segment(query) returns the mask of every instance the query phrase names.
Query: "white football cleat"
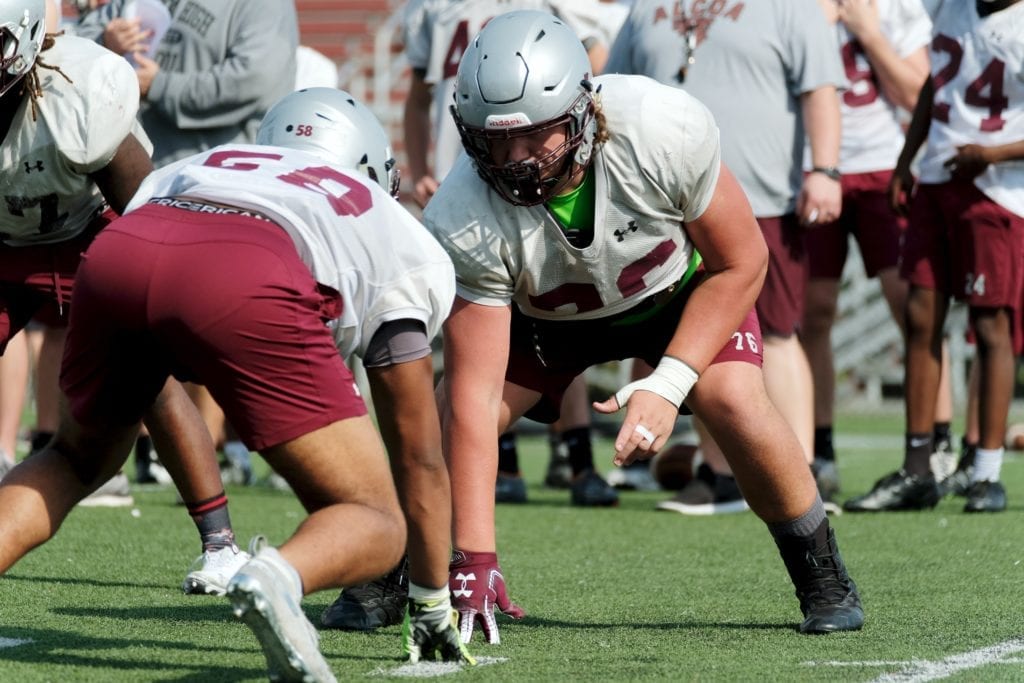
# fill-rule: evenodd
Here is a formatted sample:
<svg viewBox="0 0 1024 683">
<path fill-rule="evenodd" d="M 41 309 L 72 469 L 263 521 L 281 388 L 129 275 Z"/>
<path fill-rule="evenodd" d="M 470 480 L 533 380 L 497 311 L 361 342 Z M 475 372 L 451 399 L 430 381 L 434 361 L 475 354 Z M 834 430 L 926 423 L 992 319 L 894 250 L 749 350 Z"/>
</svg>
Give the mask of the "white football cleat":
<svg viewBox="0 0 1024 683">
<path fill-rule="evenodd" d="M 240 550 L 235 544 L 217 550 L 206 551 L 194 561 L 182 585 L 183 593 L 197 595 L 215 595 L 220 596 L 225 594 L 230 580 L 244 564 L 251 559 L 250 554 Z"/>
<path fill-rule="evenodd" d="M 231 602 L 235 616 L 243 621 L 253 631 L 260 643 L 266 659 L 270 681 L 301 681 L 309 683 L 336 683 L 336 679 L 319 649 L 319 635 L 300 607 L 302 597 L 301 580 L 294 568 L 272 547 L 266 545 L 263 536 L 257 536 L 249 546 L 253 557 L 235 575 L 228 584 L 227 595 Z"/>
</svg>

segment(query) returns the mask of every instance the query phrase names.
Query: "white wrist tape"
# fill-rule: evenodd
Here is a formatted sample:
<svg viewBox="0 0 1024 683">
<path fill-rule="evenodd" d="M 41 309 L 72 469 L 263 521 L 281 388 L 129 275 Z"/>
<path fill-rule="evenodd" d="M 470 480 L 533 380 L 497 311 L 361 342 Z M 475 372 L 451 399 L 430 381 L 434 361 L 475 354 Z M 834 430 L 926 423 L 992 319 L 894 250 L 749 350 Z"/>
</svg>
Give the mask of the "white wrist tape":
<svg viewBox="0 0 1024 683">
<path fill-rule="evenodd" d="M 620 408 L 625 407 L 633 393 L 638 390 L 650 391 L 657 394 L 679 408 L 698 379 L 699 374 L 684 362 L 671 356 L 664 356 L 652 374 L 645 378 L 628 384 L 615 393 L 615 397 Z"/>
</svg>

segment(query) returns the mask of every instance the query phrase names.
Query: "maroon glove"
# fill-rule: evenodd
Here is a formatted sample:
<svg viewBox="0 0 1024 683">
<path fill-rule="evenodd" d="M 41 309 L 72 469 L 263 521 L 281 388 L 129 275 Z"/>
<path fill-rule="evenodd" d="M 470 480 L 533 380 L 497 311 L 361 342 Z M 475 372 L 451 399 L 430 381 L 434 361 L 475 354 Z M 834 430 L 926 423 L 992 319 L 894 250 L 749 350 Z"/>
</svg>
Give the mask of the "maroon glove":
<svg viewBox="0 0 1024 683">
<path fill-rule="evenodd" d="M 462 642 L 468 644 L 471 640 L 475 623 L 479 623 L 489 644 L 499 644 L 500 638 L 494 612 L 495 606 L 513 619 L 519 619 L 525 616 L 525 611 L 517 605 L 511 602 L 507 594 L 504 578 L 498 565 L 496 553 L 477 553 L 455 549 L 450 565 L 449 583 L 453 606 L 459 614 L 459 628 Z"/>
</svg>

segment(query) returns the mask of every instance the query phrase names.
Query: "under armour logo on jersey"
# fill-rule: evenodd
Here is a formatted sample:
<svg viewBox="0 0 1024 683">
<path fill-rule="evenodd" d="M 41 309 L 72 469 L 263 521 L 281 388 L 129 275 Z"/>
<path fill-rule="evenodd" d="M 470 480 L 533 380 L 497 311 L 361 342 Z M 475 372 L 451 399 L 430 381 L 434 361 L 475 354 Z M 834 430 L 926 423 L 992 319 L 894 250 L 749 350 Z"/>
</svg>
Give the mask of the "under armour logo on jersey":
<svg viewBox="0 0 1024 683">
<path fill-rule="evenodd" d="M 455 580 L 461 582 L 461 587 L 457 589 L 452 590 L 452 596 L 459 598 L 464 597 L 468 598 L 471 597 L 474 591 L 467 588 L 468 582 L 477 580 L 474 572 L 467 575 L 460 572 L 455 576 Z"/>
<path fill-rule="evenodd" d="M 630 220 L 627 228 L 619 230 L 618 229 L 613 232 L 618 242 L 622 242 L 628 233 L 635 232 L 638 228 L 634 220 Z"/>
<path fill-rule="evenodd" d="M 36 160 L 34 166 L 27 161 L 24 162 L 25 170 L 26 173 L 30 173 L 35 170 L 40 172 L 44 171 L 44 165 L 42 160 Z"/>
</svg>

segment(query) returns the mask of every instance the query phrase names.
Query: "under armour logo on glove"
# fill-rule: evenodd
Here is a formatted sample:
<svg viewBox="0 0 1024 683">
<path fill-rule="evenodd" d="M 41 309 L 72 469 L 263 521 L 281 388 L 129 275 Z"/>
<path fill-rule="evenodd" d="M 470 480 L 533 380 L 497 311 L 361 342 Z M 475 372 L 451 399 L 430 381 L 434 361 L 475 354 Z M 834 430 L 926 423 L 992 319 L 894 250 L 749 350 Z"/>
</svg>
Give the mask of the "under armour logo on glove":
<svg viewBox="0 0 1024 683">
<path fill-rule="evenodd" d="M 497 562 L 496 553 L 477 553 L 455 549 L 450 566 L 449 586 L 453 598 L 452 603 L 458 614 L 460 636 L 464 644 L 471 641 L 475 625 L 479 623 L 489 644 L 500 644 L 500 638 L 495 617 L 495 607 L 513 619 L 521 619 L 526 612 L 509 600 L 503 576 Z"/>
<path fill-rule="evenodd" d="M 460 588 L 456 589 L 452 588 L 452 595 L 457 598 L 463 597 L 470 598 L 474 591 L 466 588 L 470 581 L 476 581 L 476 576 L 474 572 L 467 575 L 460 572 L 450 579 L 450 583 L 453 584 L 460 581 Z"/>
</svg>

